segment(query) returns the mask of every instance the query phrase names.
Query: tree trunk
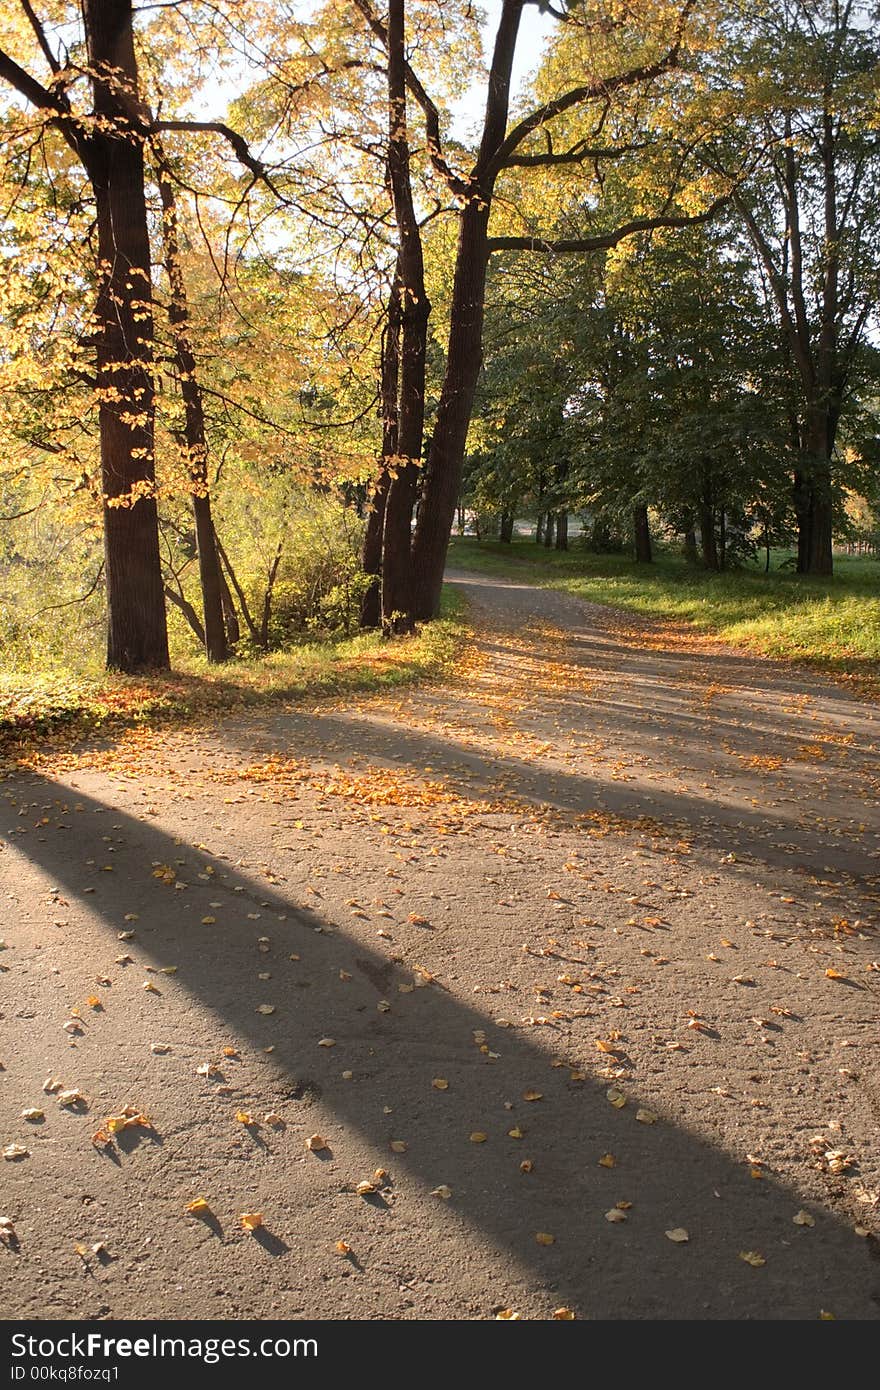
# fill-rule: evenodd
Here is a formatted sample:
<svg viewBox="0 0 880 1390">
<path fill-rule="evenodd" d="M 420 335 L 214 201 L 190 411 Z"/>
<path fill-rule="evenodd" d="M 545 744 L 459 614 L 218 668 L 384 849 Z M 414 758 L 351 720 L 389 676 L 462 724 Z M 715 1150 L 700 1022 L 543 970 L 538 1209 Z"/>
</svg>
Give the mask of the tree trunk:
<svg viewBox="0 0 880 1390">
<path fill-rule="evenodd" d="M 362 567 L 365 574 L 374 577 L 361 600 L 360 627 L 375 628 L 381 624 L 381 576 L 385 513 L 390 479 L 389 466 L 397 453 L 399 365 L 401 312 L 399 280 L 395 277 L 390 290 L 387 319 L 382 344 L 381 375 L 382 445 L 379 474 L 374 488 L 365 531 L 362 554 Z"/>
<path fill-rule="evenodd" d="M 537 517 L 535 533 L 535 541 L 537 545 L 542 545 L 543 541 L 545 520 L 545 515 L 542 511 Z"/>
<path fill-rule="evenodd" d="M 633 529 L 635 558 L 638 563 L 649 563 L 653 562 L 652 546 L 647 506 L 643 504 L 633 507 Z"/>
<path fill-rule="evenodd" d="M 555 525 L 555 514 L 552 512 L 548 512 L 546 518 L 543 542 L 545 548 L 552 548 L 554 543 Z"/>
<path fill-rule="evenodd" d="M 696 536 L 693 523 L 693 519 L 689 516 L 685 522 L 685 529 L 683 535 L 683 544 L 684 556 L 688 564 L 696 565 L 698 562 L 698 556 Z"/>
<path fill-rule="evenodd" d="M 434 433 L 429 453 L 421 507 L 413 544 L 413 607 L 416 618 L 429 619 L 438 613 L 445 562 L 462 472 L 466 440 L 482 358 L 482 337 L 488 257 L 488 224 L 495 182 L 499 172 L 497 157 L 507 129 L 511 74 L 523 4 L 503 0 L 489 72 L 485 115 L 478 157 L 469 182 L 467 198 L 461 215 L 456 255 L 447 356 Z"/>
<path fill-rule="evenodd" d="M 703 564 L 706 569 L 717 571 L 719 567 L 714 524 L 714 510 L 709 502 L 700 504 L 700 533 Z"/>
<path fill-rule="evenodd" d="M 164 591 L 159 550 L 154 454 L 154 391 L 151 367 L 153 334 L 150 251 L 145 200 L 143 143 L 131 117 L 139 102 L 130 0 L 85 0 L 83 8 L 96 122 L 83 157 L 96 200 L 100 280 L 95 310 L 95 333 L 108 613 L 107 666 L 127 673 L 169 667 Z"/>
<path fill-rule="evenodd" d="M 482 357 L 482 335 L 488 250 L 487 245 L 488 206 L 477 197 L 467 204 L 461 216 L 454 280 L 450 330 L 446 370 L 440 396 L 436 423 L 427 463 L 422 502 L 412 548 L 413 584 L 413 611 L 417 619 L 429 619 L 438 613 L 446 555 L 461 478 L 465 445 Z"/>
<path fill-rule="evenodd" d="M 430 305 L 426 294 L 420 229 L 412 195 L 407 122 L 405 23 L 405 0 L 388 0 L 388 114 L 389 118 L 388 171 L 399 238 L 397 272 L 400 288 L 401 321 L 398 406 L 397 451 L 385 508 L 382 567 L 382 622 L 386 633 L 412 631 L 414 615 L 411 554 L 413 513 L 423 445 L 427 333 Z M 447 543 L 451 530 L 460 478 L 456 478 L 448 516 Z"/>
<path fill-rule="evenodd" d="M 561 510 L 556 513 L 556 531 L 555 548 L 559 551 L 568 551 L 568 514 L 566 510 Z"/>
<path fill-rule="evenodd" d="M 509 544 L 512 543 L 514 522 L 514 515 L 513 511 L 507 510 L 501 511 L 499 522 L 499 538 L 501 542 Z"/>
<path fill-rule="evenodd" d="M 157 157 L 159 186 L 163 212 L 162 226 L 166 269 L 170 285 L 169 316 L 185 416 L 185 432 L 204 619 L 204 642 L 207 659 L 212 663 L 224 663 L 228 658 L 227 635 L 224 620 L 221 572 L 211 508 L 207 463 L 208 455 L 203 400 L 189 334 L 189 310 L 180 252 L 175 191 L 161 146 L 154 136 L 153 146 Z"/>
</svg>

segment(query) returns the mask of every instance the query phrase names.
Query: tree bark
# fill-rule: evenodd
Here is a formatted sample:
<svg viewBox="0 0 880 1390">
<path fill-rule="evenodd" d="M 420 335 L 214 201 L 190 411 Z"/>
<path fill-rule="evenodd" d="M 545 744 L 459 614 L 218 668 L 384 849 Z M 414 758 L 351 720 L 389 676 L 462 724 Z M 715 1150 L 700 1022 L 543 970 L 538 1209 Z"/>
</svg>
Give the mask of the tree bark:
<svg viewBox="0 0 880 1390">
<path fill-rule="evenodd" d="M 189 331 L 189 309 L 180 251 L 175 191 L 160 144 L 154 137 L 153 146 L 157 157 L 159 186 L 163 212 L 162 226 L 165 262 L 170 288 L 168 312 L 185 415 L 185 432 L 204 619 L 203 637 L 207 660 L 212 663 L 223 663 L 228 659 L 227 634 L 224 618 L 221 572 L 212 514 L 207 463 L 208 454 L 203 401 Z"/>
<path fill-rule="evenodd" d="M 385 632 L 411 632 L 415 615 L 412 587 L 412 521 L 423 445 L 427 330 L 431 306 L 426 295 L 421 235 L 412 195 L 407 118 L 405 21 L 405 0 L 388 0 L 388 114 L 389 118 L 388 171 L 399 238 L 397 262 L 401 319 L 397 435 L 397 451 L 385 506 L 382 565 L 382 621 Z M 450 533 L 459 487 L 457 478 L 448 518 Z"/>
<path fill-rule="evenodd" d="M 143 140 L 131 117 L 139 102 L 130 0 L 84 0 L 83 11 L 97 127 L 80 150 L 96 199 L 100 281 L 94 313 L 108 610 L 107 667 L 130 673 L 146 669 L 168 669 L 169 661 L 164 591 L 159 552 L 157 503 L 155 498 L 153 342 L 151 264 L 145 200 Z"/>
<path fill-rule="evenodd" d="M 514 522 L 514 513 L 510 510 L 503 510 L 500 515 L 499 522 L 499 538 L 501 542 L 508 544 L 512 543 Z"/>
<path fill-rule="evenodd" d="M 445 562 L 462 472 L 468 430 L 482 358 L 482 339 L 488 254 L 488 222 L 495 182 L 499 171 L 498 156 L 507 131 L 511 73 L 522 9 L 522 0 L 503 0 L 489 74 L 486 109 L 480 148 L 460 222 L 455 265 L 447 362 L 424 482 L 423 497 L 412 549 L 413 611 L 417 619 L 428 619 L 438 614 Z"/>
<path fill-rule="evenodd" d="M 552 548 L 554 543 L 555 527 L 556 516 L 554 512 L 547 512 L 543 537 L 544 547 L 548 549 Z"/>
<path fill-rule="evenodd" d="M 561 510 L 556 513 L 556 529 L 555 548 L 559 551 L 568 551 L 568 514 L 566 510 Z"/>
<path fill-rule="evenodd" d="M 638 563 L 651 563 L 653 559 L 652 546 L 647 505 L 639 504 L 633 508 L 633 529 L 635 558 Z"/>
<path fill-rule="evenodd" d="M 398 399 L 401 313 L 399 279 L 395 276 L 390 291 L 386 323 L 382 341 L 381 368 L 382 451 L 379 463 L 379 473 L 374 487 L 367 519 L 362 552 L 362 568 L 365 575 L 372 577 L 361 603 L 360 626 L 366 628 L 377 628 L 382 618 L 381 587 L 382 557 L 385 515 L 390 478 L 389 467 L 398 450 Z"/>
</svg>

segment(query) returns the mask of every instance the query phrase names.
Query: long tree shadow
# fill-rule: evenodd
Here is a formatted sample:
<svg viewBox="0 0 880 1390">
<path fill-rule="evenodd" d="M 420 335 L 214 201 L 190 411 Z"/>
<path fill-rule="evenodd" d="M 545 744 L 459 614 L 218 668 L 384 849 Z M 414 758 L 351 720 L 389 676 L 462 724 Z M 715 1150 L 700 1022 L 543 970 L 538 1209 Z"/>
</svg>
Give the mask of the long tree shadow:
<svg viewBox="0 0 880 1390">
<path fill-rule="evenodd" d="M 639 1088 L 621 1081 L 627 1105 L 611 1104 L 599 1076 L 581 1080 L 523 1031 L 496 1023 L 494 1015 L 464 1003 L 436 981 L 413 990 L 413 973 L 403 963 L 296 905 L 283 894 L 207 853 L 198 854 L 147 822 L 48 779 L 35 778 L 20 786 L 31 802 L 83 808 L 59 817 L 71 830 L 49 824 L 17 839 L 14 848 L 47 876 L 54 890 L 95 916 L 114 946 L 126 913 L 138 913 L 135 939 L 125 947 L 139 961 L 177 965 L 161 986 L 169 1006 L 184 1013 L 195 1001 L 223 1021 L 228 1033 L 260 1050 L 272 1046 L 271 1063 L 292 1111 L 319 1096 L 348 1133 L 356 1130 L 391 1176 L 378 1182 L 380 1198 L 408 1191 L 432 1239 L 433 1277 L 455 1290 L 468 1288 L 468 1269 L 459 1252 L 463 1229 L 477 1230 L 503 1292 L 506 1271 L 518 1268 L 552 1300 L 597 1318 L 816 1318 L 830 1303 L 838 1317 L 878 1317 L 878 1267 L 870 1255 L 875 1242 L 857 1239 L 830 1211 L 817 1206 L 813 1229 L 792 1224 L 802 1198 L 770 1178 L 754 1182 L 745 1163 L 660 1114 L 655 1124 L 638 1119 Z M 111 1091 L 114 1059 L 102 1056 L 98 1020 L 78 1048 L 82 1059 Z M 255 983 L 255 947 L 272 912 L 272 981 Z M 355 1183 L 367 1174 L 347 1171 L 342 1153 L 323 1167 L 356 1204 Z M 275 1269 L 284 1265 L 290 1234 L 278 1220 L 267 1237 Z M 139 1150 L 138 1161 L 169 1162 L 177 1141 L 172 1128 L 160 1148 Z M 277 1199 L 297 1211 L 299 1168 L 290 1166 Z M 154 863 L 177 867 L 188 886 L 182 893 L 152 875 Z M 147 1107 L 152 1072 L 132 1041 L 128 1067 L 140 1067 Z M 109 823 L 113 824 L 114 874 L 102 874 Z M 98 1153 L 87 1161 L 120 1183 L 137 1180 L 108 1168 Z M 758 1250 L 767 1264 L 755 1269 L 739 1255 Z M 682 1227 L 690 1236 L 686 1246 L 666 1237 Z M 269 1017 L 256 1011 L 267 996 L 277 1011 Z M 597 1162 L 606 1153 L 620 1156 L 614 1169 Z M 406 1138 L 405 1152 L 388 1150 L 397 1135 Z M 417 1263 L 420 1228 L 416 1220 L 411 1233 Z M 214 1235 L 197 1258 L 223 1245 Z M 161 1104 L 152 1118 L 160 1134 L 164 1124 Z M 408 1219 L 377 1210 L 375 1220 Z M 426 1194 L 450 1188 L 448 1201 Z M 393 1099 L 393 1119 L 382 1107 Z"/>
<path fill-rule="evenodd" d="M 693 834 L 716 865 L 720 832 L 725 852 L 735 852 L 742 860 L 739 872 L 747 872 L 746 865 L 787 870 L 792 867 L 791 846 L 795 842 L 804 864 L 834 854 L 836 875 L 850 891 L 855 883 L 867 894 L 866 911 L 876 910 L 877 855 L 853 817 L 852 835 L 846 838 L 803 821 L 805 808 L 816 816 L 831 809 L 792 798 L 788 808 L 733 799 L 723 800 L 712 791 L 670 790 L 650 781 L 632 783 L 604 778 L 594 765 L 584 772 L 538 763 L 532 756 L 476 747 L 469 741 L 456 741 L 448 731 L 433 733 L 362 714 L 297 712 L 272 716 L 260 729 L 268 757 L 285 756 L 286 748 L 295 748 L 299 761 L 326 760 L 330 749 L 347 747 L 358 752 L 349 760 L 356 766 L 368 758 L 413 775 L 441 778 L 457 796 L 482 798 L 489 805 L 520 800 L 539 812 L 547 808 L 574 817 L 606 812 L 633 821 L 656 822 L 658 830 L 668 835 Z M 253 732 L 231 721 L 217 730 L 222 746 L 233 753 L 236 770 L 254 749 Z"/>
</svg>

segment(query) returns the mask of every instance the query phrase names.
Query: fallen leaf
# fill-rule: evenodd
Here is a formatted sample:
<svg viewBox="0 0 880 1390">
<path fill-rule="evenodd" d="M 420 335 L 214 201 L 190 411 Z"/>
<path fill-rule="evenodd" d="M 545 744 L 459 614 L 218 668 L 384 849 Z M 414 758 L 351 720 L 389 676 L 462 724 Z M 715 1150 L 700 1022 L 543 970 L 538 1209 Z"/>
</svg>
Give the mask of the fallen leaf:
<svg viewBox="0 0 880 1390">
<path fill-rule="evenodd" d="M 118 1114 L 108 1116 L 104 1122 L 103 1129 L 112 1135 L 129 1128 L 140 1127 L 151 1128 L 151 1123 L 148 1117 L 131 1106 L 127 1106 Z"/>
<path fill-rule="evenodd" d="M 265 1124 L 275 1127 L 282 1127 L 286 1124 L 282 1114 L 274 1110 L 265 1113 L 263 1119 Z"/>
<path fill-rule="evenodd" d="M 471 1143 L 480 1144 L 486 1142 L 488 1137 L 486 1133 L 478 1131 L 470 1133 L 469 1139 Z"/>
<path fill-rule="evenodd" d="M 804 1210 L 800 1210 L 792 1219 L 794 1224 L 806 1227 L 815 1227 L 815 1219 L 812 1214 Z"/>
<path fill-rule="evenodd" d="M 450 1187 L 444 1184 L 443 1184 L 432 1190 L 430 1195 L 447 1201 L 452 1195 L 452 1191 Z"/>
<path fill-rule="evenodd" d="M 171 1052 L 172 1049 L 170 1044 L 155 1042 L 150 1045 L 150 1053 L 157 1055 L 164 1055 Z"/>
<path fill-rule="evenodd" d="M 524 1101 L 533 1102 L 543 1099 L 543 1093 L 535 1090 L 525 1090 L 522 1097 Z"/>
<path fill-rule="evenodd" d="M 495 1320 L 521 1320 L 521 1315 L 518 1313 L 510 1309 L 504 1309 L 495 1314 Z"/>
<path fill-rule="evenodd" d="M 657 1116 L 652 1112 L 644 1108 L 639 1108 L 636 1113 L 636 1120 L 642 1123 L 651 1125 L 657 1122 Z"/>
<path fill-rule="evenodd" d="M 674 1243 L 687 1243 L 689 1240 L 689 1232 L 684 1228 L 680 1227 L 665 1231 L 665 1236 Z"/>
<path fill-rule="evenodd" d="M 544 1232 L 536 1232 L 535 1239 L 538 1244 L 544 1246 L 550 1246 L 555 1244 L 556 1237 L 554 1235 Z"/>
<path fill-rule="evenodd" d="M 391 1150 L 397 1153 L 405 1153 L 408 1147 L 405 1141 L 399 1140 L 391 1140 L 389 1146 Z"/>
<path fill-rule="evenodd" d="M 186 1212 L 199 1217 L 205 1216 L 210 1213 L 210 1207 L 208 1201 L 203 1197 L 197 1197 L 187 1204 L 185 1208 Z"/>
<path fill-rule="evenodd" d="M 606 1097 L 611 1104 L 616 1108 L 623 1108 L 627 1103 L 625 1094 L 617 1088 L 611 1087 L 606 1093 Z"/>
<path fill-rule="evenodd" d="M 29 1108 L 21 1111 L 21 1118 L 31 1122 L 38 1122 L 45 1119 L 45 1113 L 42 1109 L 36 1108 Z"/>
<path fill-rule="evenodd" d="M 336 1040 L 330 1037 L 326 1037 L 319 1040 L 318 1045 L 319 1047 L 328 1048 L 336 1046 Z"/>
<path fill-rule="evenodd" d="M 757 1268 L 764 1266 L 767 1263 L 765 1257 L 757 1251 L 739 1251 L 739 1258 L 751 1266 Z"/>
<path fill-rule="evenodd" d="M 844 973 L 839 971 L 832 967 L 829 967 L 825 972 L 825 977 L 834 980 L 844 980 L 848 978 Z"/>
<path fill-rule="evenodd" d="M 432 1079 L 432 1087 L 443 1092 L 449 1088 L 449 1082 L 444 1078 L 438 1078 L 440 1077 Z"/>
<path fill-rule="evenodd" d="M 605 1220 L 612 1224 L 622 1223 L 627 1220 L 626 1213 L 618 1207 L 614 1207 L 605 1213 Z"/>
<path fill-rule="evenodd" d="M 335 1244 L 336 1253 L 342 1256 L 346 1256 L 351 1253 L 351 1246 L 344 1240 L 340 1239 Z"/>
<path fill-rule="evenodd" d="M 245 1111 L 237 1111 L 235 1117 L 236 1121 L 247 1127 L 248 1126 L 254 1126 L 258 1123 L 250 1113 Z"/>
<path fill-rule="evenodd" d="M 567 1307 L 561 1307 L 554 1310 L 552 1316 L 554 1320 L 575 1320 L 576 1315 L 573 1310 Z"/>
<path fill-rule="evenodd" d="M 617 1162 L 616 1156 L 609 1152 L 601 1156 L 598 1161 L 598 1165 L 609 1169 L 614 1167 Z"/>
<path fill-rule="evenodd" d="M 520 1162 L 520 1171 L 527 1174 L 533 1172 L 534 1165 L 532 1160 L 527 1159 Z"/>
<path fill-rule="evenodd" d="M 365 1196 L 376 1193 L 378 1189 L 376 1183 L 368 1180 L 365 1180 L 358 1183 L 355 1190 L 358 1195 Z"/>
<path fill-rule="evenodd" d="M 507 1132 L 509 1137 L 519 1140 L 524 1138 L 524 1131 L 518 1126 Z"/>
<path fill-rule="evenodd" d="M 316 1133 L 308 1137 L 305 1142 L 306 1149 L 312 1152 L 319 1152 L 327 1150 L 328 1146 L 325 1139 L 320 1134 Z"/>
<path fill-rule="evenodd" d="M 261 1213 L 254 1212 L 242 1213 L 240 1217 L 240 1223 L 244 1230 L 252 1233 L 263 1226 L 263 1217 Z"/>
<path fill-rule="evenodd" d="M 257 1006 L 255 1011 L 263 1015 L 271 1015 L 276 1011 L 276 1007 L 269 1004 L 261 1004 Z"/>
<path fill-rule="evenodd" d="M 30 1156 L 30 1151 L 22 1145 L 13 1143 L 5 1147 L 2 1152 L 3 1159 L 10 1161 L 18 1161 Z"/>
<path fill-rule="evenodd" d="M 73 1107 L 81 1105 L 87 1108 L 88 1104 L 85 1096 L 77 1089 L 62 1090 L 57 1097 L 59 1106 L 64 1107 Z"/>
</svg>

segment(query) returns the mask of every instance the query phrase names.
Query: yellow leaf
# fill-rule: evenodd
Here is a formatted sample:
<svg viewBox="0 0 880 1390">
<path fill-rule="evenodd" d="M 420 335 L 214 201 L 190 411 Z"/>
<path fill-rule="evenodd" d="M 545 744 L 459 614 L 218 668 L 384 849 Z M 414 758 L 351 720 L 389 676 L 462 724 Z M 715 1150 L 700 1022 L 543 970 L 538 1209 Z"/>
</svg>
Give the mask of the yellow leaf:
<svg viewBox="0 0 880 1390">
<path fill-rule="evenodd" d="M 345 1256 L 351 1253 L 351 1246 L 344 1240 L 341 1239 L 336 1242 L 335 1247 L 336 1252 L 341 1256 Z"/>
<path fill-rule="evenodd" d="M 674 1243 L 687 1243 L 689 1240 L 689 1235 L 687 1229 L 679 1227 L 665 1232 L 666 1237 Z"/>
<path fill-rule="evenodd" d="M 819 1314 L 819 1320 L 836 1320 L 836 1315 L 832 1312 L 822 1309 Z"/>
<path fill-rule="evenodd" d="M 185 1210 L 189 1213 L 198 1216 L 202 1216 L 207 1215 L 210 1211 L 210 1207 L 208 1201 L 202 1197 L 198 1197 L 186 1205 Z"/>
<path fill-rule="evenodd" d="M 316 1133 L 306 1139 L 305 1144 L 308 1151 L 315 1152 L 320 1152 L 326 1150 L 328 1146 L 323 1136 Z"/>
<path fill-rule="evenodd" d="M 575 1320 L 575 1314 L 573 1310 L 567 1307 L 562 1307 L 555 1309 L 552 1316 L 554 1320 Z"/>
<path fill-rule="evenodd" d="M 811 1214 L 805 1210 L 801 1210 L 792 1218 L 795 1225 L 807 1227 L 815 1227 L 815 1219 Z"/>
<path fill-rule="evenodd" d="M 392 1140 L 390 1143 L 390 1149 L 397 1153 L 403 1153 L 407 1151 L 407 1146 L 406 1142 L 399 1140 Z"/>
<path fill-rule="evenodd" d="M 531 1173 L 533 1170 L 533 1161 L 527 1159 L 520 1162 L 520 1171 L 524 1173 Z"/>
<path fill-rule="evenodd" d="M 626 1213 L 618 1207 L 614 1207 L 605 1213 L 605 1220 L 613 1225 L 627 1221 Z"/>
<path fill-rule="evenodd" d="M 843 980 L 848 979 L 846 975 L 832 967 L 825 970 L 825 977 L 834 980 Z"/>
<path fill-rule="evenodd" d="M 237 1111 L 235 1117 L 235 1119 L 244 1126 L 252 1126 L 257 1123 L 254 1118 L 249 1112 L 243 1111 Z"/>
<path fill-rule="evenodd" d="M 495 1315 L 495 1320 L 521 1320 L 521 1316 L 520 1314 L 509 1309 L 503 1309 Z"/>
<path fill-rule="evenodd" d="M 545 1246 L 550 1246 L 554 1244 L 556 1239 L 554 1235 L 544 1232 L 537 1232 L 535 1238 L 536 1242 L 540 1245 Z"/>
<path fill-rule="evenodd" d="M 318 1045 L 319 1047 L 328 1048 L 332 1047 L 336 1045 L 336 1040 L 330 1037 L 326 1037 L 319 1040 Z"/>
<path fill-rule="evenodd" d="M 433 1078 L 432 1087 L 443 1092 L 449 1088 L 449 1082 L 444 1078 L 438 1078 Z"/>
<path fill-rule="evenodd" d="M 216 923 L 216 917 L 212 915 L 205 915 L 201 920 L 203 925 L 212 925 Z"/>
<path fill-rule="evenodd" d="M 756 1251 L 740 1251 L 739 1258 L 751 1266 L 756 1268 L 764 1266 L 766 1263 L 765 1257 Z"/>
<path fill-rule="evenodd" d="M 636 1120 L 642 1123 L 651 1125 L 657 1122 L 657 1116 L 652 1112 L 643 1108 L 639 1108 L 636 1113 Z"/>
<path fill-rule="evenodd" d="M 486 1133 L 478 1131 L 471 1133 L 469 1137 L 471 1143 L 480 1144 L 486 1142 L 488 1137 Z"/>
<path fill-rule="evenodd" d="M 452 1190 L 445 1184 L 443 1184 L 432 1190 L 430 1195 L 447 1201 L 452 1195 Z"/>
<path fill-rule="evenodd" d="M 99 1010 L 103 1008 L 102 1001 L 98 996 L 93 995 L 88 997 L 87 1002 L 88 1006 L 95 1010 Z"/>
<path fill-rule="evenodd" d="M 358 1195 L 365 1196 L 373 1194 L 377 1191 L 377 1187 L 375 1183 L 370 1181 L 365 1180 L 357 1183 L 356 1191 Z"/>
<path fill-rule="evenodd" d="M 160 994 L 160 992 L 153 982 L 148 980 L 143 983 L 142 988 L 145 992 L 152 992 Z"/>
<path fill-rule="evenodd" d="M 529 1102 L 539 1101 L 539 1100 L 543 1099 L 543 1093 L 535 1090 L 526 1090 L 523 1094 L 523 1100 Z"/>
<path fill-rule="evenodd" d="M 611 1087 L 606 1093 L 606 1097 L 611 1104 L 616 1108 L 623 1108 L 626 1104 L 626 1096 L 617 1087 Z"/>
<path fill-rule="evenodd" d="M 612 1168 L 616 1165 L 617 1161 L 616 1157 L 611 1153 L 606 1153 L 599 1158 L 598 1165 L 607 1168 Z"/>
<path fill-rule="evenodd" d="M 514 1139 L 520 1140 L 520 1139 L 524 1138 L 524 1132 L 518 1126 L 508 1131 L 508 1136 Z"/>
<path fill-rule="evenodd" d="M 244 1230 L 251 1232 L 255 1231 L 263 1226 L 263 1217 L 261 1213 L 255 1212 L 242 1213 L 240 1217 L 240 1223 Z"/>
<path fill-rule="evenodd" d="M 261 1004 L 257 1006 L 255 1011 L 266 1016 L 274 1014 L 276 1007 L 268 1004 Z"/>
</svg>

